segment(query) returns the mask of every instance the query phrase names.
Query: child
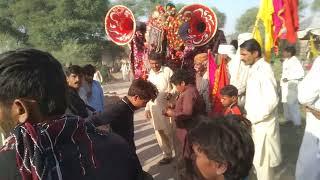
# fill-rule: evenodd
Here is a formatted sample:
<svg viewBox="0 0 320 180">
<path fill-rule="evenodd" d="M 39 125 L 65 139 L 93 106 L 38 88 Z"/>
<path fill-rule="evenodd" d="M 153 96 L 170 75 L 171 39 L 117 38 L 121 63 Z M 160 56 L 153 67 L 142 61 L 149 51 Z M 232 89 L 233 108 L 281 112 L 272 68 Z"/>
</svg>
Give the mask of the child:
<svg viewBox="0 0 320 180">
<path fill-rule="evenodd" d="M 253 164 L 254 148 L 254 144 L 249 132 L 245 126 L 241 123 L 242 119 L 237 116 L 228 116 L 229 119 L 223 117 L 212 119 L 205 117 L 198 119 L 200 123 L 188 133 L 188 138 L 195 155 L 195 164 L 203 179 L 208 180 L 240 180 L 248 176 L 250 170 Z"/>
<path fill-rule="evenodd" d="M 205 106 L 204 102 L 202 98 L 199 94 L 196 88 L 195 83 L 195 79 L 191 72 L 181 69 L 175 72 L 171 77 L 171 81 L 176 87 L 176 89 L 179 93 L 178 99 L 176 101 L 174 107 L 169 107 L 165 110 L 164 115 L 174 118 L 177 129 L 177 136 L 180 142 L 184 145 L 185 141 L 185 137 L 187 130 L 194 126 L 194 122 L 192 118 L 193 117 L 200 114 L 205 114 Z"/>
<path fill-rule="evenodd" d="M 221 102 L 222 104 L 225 108 L 224 115 L 242 115 L 242 113 L 239 107 L 237 102 L 238 98 L 238 90 L 235 86 L 231 85 L 227 85 L 220 90 L 221 98 Z"/>
<path fill-rule="evenodd" d="M 168 107 L 164 113 L 166 116 L 173 117 L 176 127 L 175 151 L 178 158 L 178 162 L 177 169 L 180 179 L 186 180 L 187 178 L 186 172 L 191 171 L 192 167 L 191 155 L 190 150 L 188 145 L 188 141 L 186 137 L 188 130 L 194 127 L 197 121 L 192 120 L 194 116 L 201 114 L 205 114 L 205 104 L 202 98 L 199 94 L 196 88 L 195 83 L 195 78 L 193 74 L 183 69 L 175 71 L 171 77 L 171 81 L 176 87 L 176 89 L 179 93 L 178 99 L 177 99 L 174 107 Z"/>
</svg>

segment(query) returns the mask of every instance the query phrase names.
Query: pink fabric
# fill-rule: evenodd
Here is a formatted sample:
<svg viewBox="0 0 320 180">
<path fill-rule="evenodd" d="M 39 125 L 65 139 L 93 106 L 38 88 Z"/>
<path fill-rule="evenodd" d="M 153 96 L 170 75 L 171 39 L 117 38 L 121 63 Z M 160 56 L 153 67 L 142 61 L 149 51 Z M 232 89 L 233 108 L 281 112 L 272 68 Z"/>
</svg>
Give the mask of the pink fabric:
<svg viewBox="0 0 320 180">
<path fill-rule="evenodd" d="M 280 38 L 284 38 L 284 33 L 280 33 L 281 30 L 285 28 L 284 19 L 284 5 L 282 0 L 273 0 L 274 12 L 273 16 L 274 30 L 274 36 L 273 34 L 274 39 L 274 43 L 277 47 L 279 37 Z"/>
</svg>

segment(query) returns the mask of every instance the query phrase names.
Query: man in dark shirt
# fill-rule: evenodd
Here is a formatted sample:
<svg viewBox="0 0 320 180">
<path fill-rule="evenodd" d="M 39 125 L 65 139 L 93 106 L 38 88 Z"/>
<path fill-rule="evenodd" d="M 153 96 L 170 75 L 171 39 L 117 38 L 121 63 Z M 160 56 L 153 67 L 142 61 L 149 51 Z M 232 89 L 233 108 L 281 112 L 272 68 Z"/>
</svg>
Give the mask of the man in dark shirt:
<svg viewBox="0 0 320 180">
<path fill-rule="evenodd" d="M 67 109 L 67 113 L 71 113 L 72 114 L 77 115 L 83 118 L 87 118 L 88 116 L 87 106 L 83 100 L 81 98 L 78 93 L 79 90 L 81 86 L 82 80 L 82 69 L 80 66 L 76 65 L 71 65 L 73 66 L 68 67 L 66 71 L 66 76 L 68 85 L 67 98 L 67 102 L 68 104 Z"/>
<path fill-rule="evenodd" d="M 125 140 L 116 134 L 100 131 L 94 127 L 91 122 L 86 122 L 78 116 L 70 115 L 64 115 L 67 105 L 66 99 L 67 85 L 66 79 L 60 63 L 48 53 L 33 49 L 20 49 L 22 50 L 11 51 L 0 55 L 0 125 L 7 135 L 9 135 L 4 146 L 0 148 L 0 180 L 35 180 L 44 179 L 59 180 L 66 179 L 89 180 L 93 179 L 98 180 L 102 179 L 115 180 L 135 180 L 136 170 L 132 152 Z"/>
<path fill-rule="evenodd" d="M 136 165 L 140 173 L 137 175 L 138 179 L 146 179 L 146 173 L 142 171 L 142 168 L 136 153 L 136 149 L 134 141 L 134 112 L 139 109 L 145 107 L 148 101 L 153 100 L 157 97 L 158 91 L 156 87 L 150 82 L 142 79 L 138 79 L 133 81 L 128 91 L 128 95 L 121 99 L 117 102 L 107 108 L 105 112 L 103 112 L 99 118 L 102 121 L 96 122 L 98 126 L 101 125 L 106 124 L 110 122 L 110 124 L 112 131 L 118 134 L 125 139 L 126 139 L 129 144 L 131 150 L 132 150 L 134 158 L 136 161 Z"/>
</svg>

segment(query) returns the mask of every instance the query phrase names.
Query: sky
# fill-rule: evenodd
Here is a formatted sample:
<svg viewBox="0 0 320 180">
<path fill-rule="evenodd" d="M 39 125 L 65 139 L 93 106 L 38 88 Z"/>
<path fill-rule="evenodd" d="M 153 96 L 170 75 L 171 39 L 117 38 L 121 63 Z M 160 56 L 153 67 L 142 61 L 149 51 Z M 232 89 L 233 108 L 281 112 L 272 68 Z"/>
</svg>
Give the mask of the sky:
<svg viewBox="0 0 320 180">
<path fill-rule="evenodd" d="M 182 3 L 187 4 L 200 3 L 206 5 L 210 7 L 215 7 L 220 11 L 226 14 L 227 20 L 226 18 L 226 23 L 224 29 L 225 33 L 228 34 L 235 32 L 235 27 L 237 19 L 248 9 L 252 7 L 258 7 L 260 4 L 260 0 L 174 0 L 171 2 L 176 3 Z"/>
</svg>

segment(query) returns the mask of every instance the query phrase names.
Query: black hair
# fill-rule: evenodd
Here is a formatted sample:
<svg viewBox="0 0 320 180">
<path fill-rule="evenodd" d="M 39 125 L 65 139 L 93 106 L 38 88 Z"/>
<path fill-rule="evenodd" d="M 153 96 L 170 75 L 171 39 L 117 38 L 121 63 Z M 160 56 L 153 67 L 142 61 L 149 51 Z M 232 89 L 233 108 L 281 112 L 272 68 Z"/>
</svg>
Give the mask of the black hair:
<svg viewBox="0 0 320 180">
<path fill-rule="evenodd" d="M 164 54 L 153 51 L 151 51 L 148 55 L 148 59 L 151 60 L 153 60 L 161 63 L 164 59 L 165 59 Z"/>
<path fill-rule="evenodd" d="M 83 70 L 80 66 L 76 65 L 72 65 L 68 67 L 65 72 L 66 74 L 66 76 L 70 76 L 71 74 L 82 75 L 83 71 Z"/>
<path fill-rule="evenodd" d="M 234 47 L 237 51 L 238 47 L 238 40 L 235 39 L 230 42 L 230 43 L 233 47 L 234 45 Z"/>
<path fill-rule="evenodd" d="M 136 24 L 136 31 L 139 31 L 143 34 L 147 33 L 146 32 L 146 23 L 144 22 L 138 21 Z"/>
<path fill-rule="evenodd" d="M 146 80 L 141 79 L 138 79 L 134 80 L 129 88 L 128 93 L 129 96 L 138 96 L 142 99 L 147 100 L 153 100 L 157 97 L 158 93 L 158 91 L 155 85 L 150 82 Z"/>
<path fill-rule="evenodd" d="M 6 52 L 0 55 L 0 101 L 3 103 L 12 103 L 13 100 L 19 98 L 31 98 L 37 101 L 39 105 L 40 111 L 44 116 L 60 115 L 64 114 L 66 109 L 66 95 L 67 83 L 61 64 L 49 53 L 34 49 L 19 49 L 12 51 Z"/>
<path fill-rule="evenodd" d="M 248 40 L 241 44 L 240 47 L 242 49 L 244 49 L 250 52 L 251 53 L 253 53 L 257 51 L 258 53 L 258 57 L 261 57 L 262 55 L 261 51 L 261 47 L 259 43 L 254 39 L 249 39 L 251 40 Z"/>
<path fill-rule="evenodd" d="M 288 52 L 288 54 L 289 52 L 291 56 L 295 56 L 296 54 L 296 48 L 295 47 L 291 45 L 292 46 L 288 46 L 284 48 L 284 51 Z"/>
<path fill-rule="evenodd" d="M 138 50 L 139 51 L 143 51 L 145 46 L 144 44 L 146 41 L 145 37 L 146 29 L 146 23 L 138 21 L 136 24 L 136 33 L 134 37 L 134 41 L 131 42 L 134 42 L 135 40 L 136 46 L 136 47 Z M 137 35 L 137 32 L 140 32 L 141 34 L 142 35 Z"/>
<path fill-rule="evenodd" d="M 184 81 L 186 85 L 191 84 L 195 84 L 195 77 L 194 72 L 189 71 L 184 69 L 177 69 L 179 70 L 175 71 L 173 75 L 171 76 L 170 81 L 172 83 L 175 85 L 177 85 L 181 84 L 182 81 Z"/>
<path fill-rule="evenodd" d="M 253 163 L 254 151 L 254 143 L 249 132 L 249 131 L 245 125 L 241 123 L 241 119 L 234 115 L 227 118 L 223 117 L 212 119 L 208 117 L 198 117 L 197 120 L 199 122 L 197 126 L 190 130 L 188 137 L 192 145 L 197 145 L 199 151 L 205 154 L 209 158 L 207 159 L 213 160 L 219 163 L 227 163 L 227 169 L 224 175 L 225 179 L 234 180 L 240 180 L 248 176 L 249 172 L 252 167 Z"/>
<path fill-rule="evenodd" d="M 86 65 L 82 68 L 83 74 L 91 76 L 93 76 L 96 70 L 96 69 L 93 65 L 89 64 Z"/>
<path fill-rule="evenodd" d="M 235 86 L 231 85 L 227 85 L 225 86 L 220 90 L 220 94 L 223 95 L 232 97 L 234 96 L 238 96 L 238 90 Z"/>
</svg>

